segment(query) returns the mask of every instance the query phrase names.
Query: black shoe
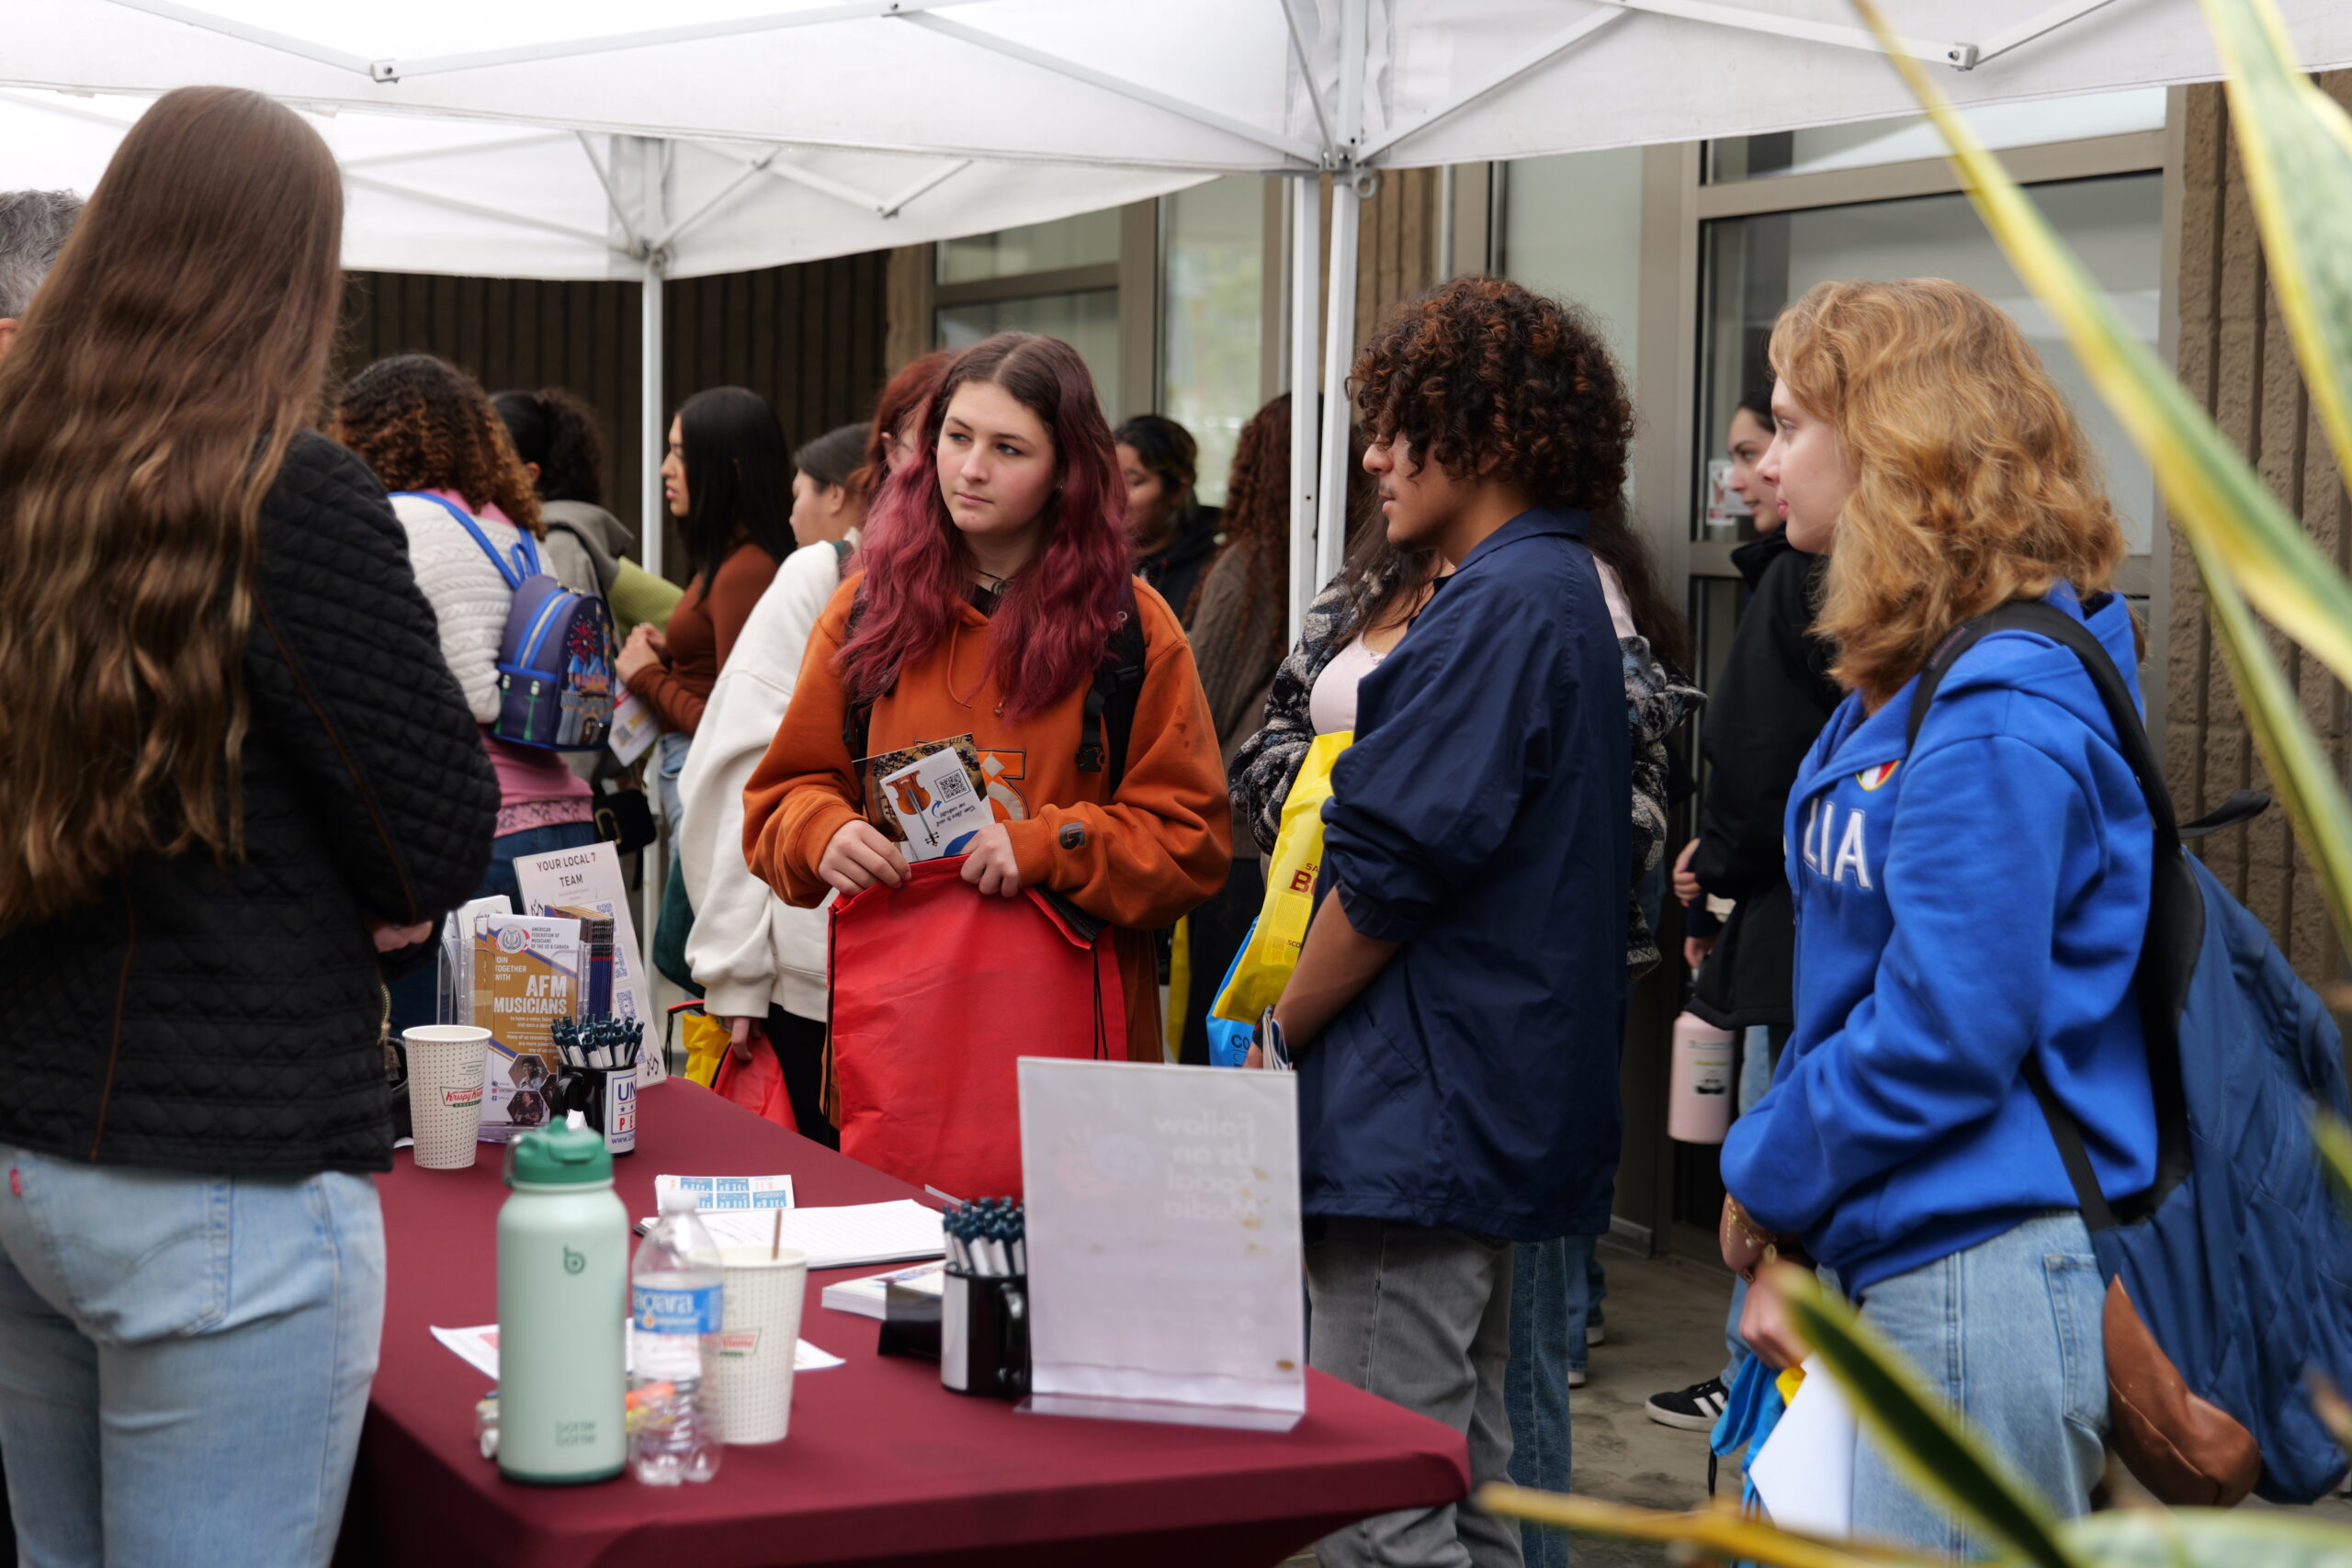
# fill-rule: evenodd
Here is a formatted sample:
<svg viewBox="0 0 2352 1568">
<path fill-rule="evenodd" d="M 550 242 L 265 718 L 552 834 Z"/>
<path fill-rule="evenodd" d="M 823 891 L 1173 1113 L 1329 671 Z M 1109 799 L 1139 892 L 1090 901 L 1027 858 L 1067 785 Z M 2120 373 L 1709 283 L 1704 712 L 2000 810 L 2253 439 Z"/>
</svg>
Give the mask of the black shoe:
<svg viewBox="0 0 2352 1568">
<path fill-rule="evenodd" d="M 1712 1378 L 1686 1388 L 1655 1394 L 1646 1403 L 1646 1414 L 1653 1422 L 1679 1429 L 1704 1432 L 1712 1431 L 1727 1403 L 1728 1392 L 1721 1378 Z"/>
</svg>

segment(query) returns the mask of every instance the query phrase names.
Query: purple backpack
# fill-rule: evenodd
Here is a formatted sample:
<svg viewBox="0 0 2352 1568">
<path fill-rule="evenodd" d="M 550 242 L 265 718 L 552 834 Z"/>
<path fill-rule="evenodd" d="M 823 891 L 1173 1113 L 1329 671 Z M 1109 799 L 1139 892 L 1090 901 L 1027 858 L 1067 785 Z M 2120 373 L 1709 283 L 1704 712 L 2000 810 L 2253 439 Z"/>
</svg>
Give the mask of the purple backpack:
<svg viewBox="0 0 2352 1568">
<path fill-rule="evenodd" d="M 568 590 L 542 568 L 529 533 L 522 530 L 511 561 L 501 555 L 470 515 L 442 497 L 423 492 L 396 492 L 442 506 L 462 525 L 491 559 L 514 593 L 498 655 L 501 708 L 491 733 L 513 744 L 560 751 L 594 750 L 605 744 L 614 711 L 614 682 L 609 613 L 602 598 Z"/>
</svg>

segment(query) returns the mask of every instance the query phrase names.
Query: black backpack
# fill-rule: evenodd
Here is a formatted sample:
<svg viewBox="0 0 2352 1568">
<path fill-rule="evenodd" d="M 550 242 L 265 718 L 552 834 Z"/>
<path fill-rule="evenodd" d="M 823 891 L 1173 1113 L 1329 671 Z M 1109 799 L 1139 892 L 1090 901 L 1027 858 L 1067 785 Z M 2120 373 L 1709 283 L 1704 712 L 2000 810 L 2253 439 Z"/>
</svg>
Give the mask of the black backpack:
<svg viewBox="0 0 2352 1568">
<path fill-rule="evenodd" d="M 1146 671 L 1146 646 L 1132 587 L 1128 588 L 1086 696 L 1076 762 L 1080 773 L 1108 773 L 1107 798 L 1115 796 L 1124 779 L 1136 713 Z M 842 735 L 854 769 L 865 762 L 868 750 L 872 700 L 853 701 L 846 709 Z M 865 605 L 861 586 L 843 628 L 843 644 L 854 635 Z"/>
</svg>

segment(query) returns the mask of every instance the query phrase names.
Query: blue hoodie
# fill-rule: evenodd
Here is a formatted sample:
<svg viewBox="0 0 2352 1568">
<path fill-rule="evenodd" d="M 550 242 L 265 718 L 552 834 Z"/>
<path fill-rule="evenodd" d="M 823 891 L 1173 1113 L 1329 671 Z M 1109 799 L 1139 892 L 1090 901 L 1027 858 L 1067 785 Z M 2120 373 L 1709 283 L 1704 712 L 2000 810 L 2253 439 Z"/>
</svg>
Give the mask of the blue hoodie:
<svg viewBox="0 0 2352 1568">
<path fill-rule="evenodd" d="M 1986 636 L 1949 670 L 1909 757 L 1904 744 L 1916 677 L 1873 715 L 1849 694 L 1813 748 L 1788 798 L 1786 864 L 1796 901 L 1795 1031 L 1767 1096 L 1729 1131 L 1721 1163 L 1726 1187 L 1762 1225 L 1802 1237 L 1851 1292 L 1994 1238 L 2037 1212 L 2076 1207 L 2056 1146 L 2021 1071 L 2030 1054 L 2080 1123 L 2104 1191 L 2120 1198 L 2153 1181 L 2156 1123 L 2133 979 L 2149 913 L 2154 823 L 2092 682 L 2071 649 L 2028 632 Z M 2064 589 L 2048 601 L 2087 622 L 2138 694 L 2133 630 L 2124 601 L 2106 594 L 2085 605 Z"/>
</svg>

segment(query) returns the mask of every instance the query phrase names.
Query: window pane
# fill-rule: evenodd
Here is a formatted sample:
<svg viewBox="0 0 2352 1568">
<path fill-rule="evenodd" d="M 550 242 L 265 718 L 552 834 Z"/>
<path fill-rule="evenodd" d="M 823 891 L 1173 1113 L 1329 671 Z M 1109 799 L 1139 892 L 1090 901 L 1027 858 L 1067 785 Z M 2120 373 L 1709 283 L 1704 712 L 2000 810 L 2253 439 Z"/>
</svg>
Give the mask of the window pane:
<svg viewBox="0 0 2352 1568">
<path fill-rule="evenodd" d="M 1948 278 L 1975 288 L 2016 318 L 2104 460 L 2109 497 L 2120 510 L 2132 553 L 2148 552 L 2155 496 L 2152 471 L 2090 386 L 2058 328 L 2017 279 L 1963 196 L 1953 195 L 1718 220 L 1702 230 L 1702 360 L 1697 529 L 1700 537 L 1751 536 L 1747 519 L 1724 517 L 1710 531 L 1707 519 L 1707 462 L 1719 457 L 1731 415 L 1743 391 L 1767 383 L 1766 344 L 1778 312 L 1815 283 L 1828 279 Z M 2028 192 L 2142 339 L 2154 346 L 2159 327 L 2162 175 L 2150 174 L 2034 186 Z"/>
<path fill-rule="evenodd" d="M 1948 148 L 1924 115 L 1902 117 L 1712 141 L 1706 160 L 1710 183 L 1772 177 L 1943 157 Z M 2150 88 L 2022 103 L 1990 105 L 1962 110 L 1965 118 L 1989 147 L 1997 149 L 2075 141 L 2163 128 L 2165 116 L 2165 90 Z"/>
<path fill-rule="evenodd" d="M 1247 176 L 1218 179 L 1168 197 L 1162 207 L 1162 411 L 1192 433 L 1199 446 L 1197 494 L 1205 504 L 1221 505 L 1239 429 L 1261 404 L 1265 197 L 1262 180 Z"/>
<path fill-rule="evenodd" d="M 1115 263 L 1119 257 L 1120 213 L 1115 208 L 1071 218 L 939 243 L 936 253 L 936 281 L 941 284 L 972 282 L 1082 265 Z"/>
<path fill-rule="evenodd" d="M 1614 354 L 1630 393 L 1635 396 L 1641 274 L 1641 148 L 1627 148 L 1514 161 L 1506 166 L 1501 183 L 1498 270 L 1526 286 L 1579 304 L 1592 314 Z M 1628 491 L 1634 469 L 1629 460 Z"/>
<path fill-rule="evenodd" d="M 1118 386 L 1118 290 L 1102 289 L 944 308 L 936 311 L 937 342 L 952 351 L 966 348 L 998 332 L 1017 331 L 1040 333 L 1063 339 L 1076 348 L 1091 371 L 1100 401 L 1104 389 Z"/>
</svg>

